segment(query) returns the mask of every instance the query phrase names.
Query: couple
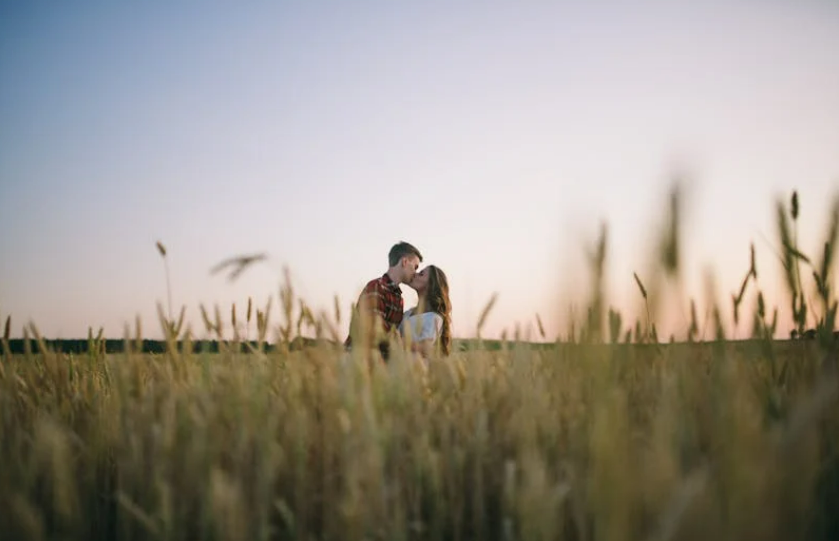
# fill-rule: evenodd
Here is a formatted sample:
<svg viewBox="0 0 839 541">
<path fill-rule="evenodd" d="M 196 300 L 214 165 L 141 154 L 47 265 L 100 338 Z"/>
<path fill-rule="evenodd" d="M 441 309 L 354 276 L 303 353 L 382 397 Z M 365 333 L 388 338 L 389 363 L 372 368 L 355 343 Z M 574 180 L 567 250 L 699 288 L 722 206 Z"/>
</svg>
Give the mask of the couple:
<svg viewBox="0 0 839 541">
<path fill-rule="evenodd" d="M 364 324 L 366 330 L 363 334 L 369 348 L 377 346 L 386 362 L 389 357 L 390 337 L 398 332 L 401 343 L 405 343 L 410 333 L 411 349 L 426 358 L 436 349 L 444 356 L 451 352 L 451 306 L 446 275 L 436 266 L 430 265 L 418 271 L 422 256 L 417 248 L 404 241 L 393 245 L 388 254 L 389 269 L 382 276 L 369 281 L 361 293 L 352 316 L 350 334 L 344 344 L 347 350 L 352 349 L 352 337 L 361 331 L 358 327 L 360 318 L 375 325 Z M 404 304 L 400 284 L 406 284 L 417 292 L 418 300 L 417 306 L 403 312 Z"/>
</svg>

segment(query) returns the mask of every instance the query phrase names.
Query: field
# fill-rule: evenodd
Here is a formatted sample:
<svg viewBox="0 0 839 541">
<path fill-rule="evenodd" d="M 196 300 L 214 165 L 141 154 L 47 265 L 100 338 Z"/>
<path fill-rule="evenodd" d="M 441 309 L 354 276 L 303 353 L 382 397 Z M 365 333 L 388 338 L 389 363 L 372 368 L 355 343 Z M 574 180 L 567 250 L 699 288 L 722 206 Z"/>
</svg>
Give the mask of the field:
<svg viewBox="0 0 839 541">
<path fill-rule="evenodd" d="M 558 343 L 539 346 L 512 338 L 489 347 L 481 340 L 466 343 L 448 358 L 433 358 L 427 368 L 398 351 L 388 364 L 372 362 L 359 351 L 348 357 L 330 340 L 316 339 L 304 347 L 290 347 L 307 324 L 321 337 L 330 334 L 330 322 L 316 317 L 284 286 L 280 295 L 281 324 L 274 348 L 265 350 L 271 305 L 245 318 L 257 324 L 253 345 L 225 334 L 219 314 L 204 317 L 207 333 L 219 339 L 220 352 L 204 352 L 176 319 L 159 314 L 168 339 L 163 354 L 142 353 L 139 325 L 121 353 L 105 352 L 103 337 L 91 335 L 85 353 L 57 353 L 28 325 L 26 351 L 12 354 L 7 320 L 0 376 L 0 527 L 4 539 L 149 539 L 450 540 L 829 539 L 839 536 L 839 362 L 835 337 L 836 298 L 828 286 L 839 211 L 837 204 L 822 262 L 810 264 L 786 226 L 787 207 L 779 204 L 779 227 L 784 243 L 795 322 L 804 335 L 809 314 L 817 313 L 811 340 L 778 340 L 769 310 L 759 302 L 751 313 L 738 314 L 754 328 L 752 341 L 727 341 L 719 324 L 712 322 L 712 339 L 698 343 L 695 323 L 672 345 L 657 338 L 653 317 L 626 328 L 594 287 L 587 318 Z M 679 271 L 673 240 L 662 244 L 661 277 L 646 285 L 639 279 L 639 294 L 653 302 L 658 285 Z M 823 308 L 805 305 L 800 269 L 811 265 Z M 746 286 L 759 287 L 753 264 L 732 309 L 739 310 Z M 595 285 L 606 241 L 593 253 Z"/>
</svg>

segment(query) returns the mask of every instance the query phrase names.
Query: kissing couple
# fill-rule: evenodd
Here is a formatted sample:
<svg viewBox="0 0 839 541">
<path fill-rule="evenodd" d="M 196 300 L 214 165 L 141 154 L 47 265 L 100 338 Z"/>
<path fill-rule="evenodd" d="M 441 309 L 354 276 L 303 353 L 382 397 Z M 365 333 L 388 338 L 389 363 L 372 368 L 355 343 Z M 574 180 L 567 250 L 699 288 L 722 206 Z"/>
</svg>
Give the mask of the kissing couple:
<svg viewBox="0 0 839 541">
<path fill-rule="evenodd" d="M 438 266 L 429 265 L 418 271 L 423 258 L 419 250 L 409 243 L 402 241 L 392 246 L 388 254 L 388 269 L 383 275 L 369 281 L 361 292 L 351 318 L 350 332 L 344 343 L 347 352 L 360 345 L 353 343 L 353 338 L 363 341 L 362 347 L 370 348 L 377 347 L 385 361 L 389 360 L 391 339 L 396 337 L 396 342 L 406 347 L 410 342 L 410 349 L 426 360 L 434 353 L 449 355 L 451 351 L 451 307 L 447 277 Z M 416 291 L 418 299 L 417 305 L 403 312 L 405 306 L 400 284 L 405 284 Z"/>
</svg>

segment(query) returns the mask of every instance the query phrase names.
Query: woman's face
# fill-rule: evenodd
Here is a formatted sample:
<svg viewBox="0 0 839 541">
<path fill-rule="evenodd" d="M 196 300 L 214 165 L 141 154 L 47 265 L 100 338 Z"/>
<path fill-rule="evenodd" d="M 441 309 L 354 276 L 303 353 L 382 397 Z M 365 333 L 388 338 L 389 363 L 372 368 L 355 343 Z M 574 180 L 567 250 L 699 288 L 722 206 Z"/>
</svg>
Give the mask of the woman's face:
<svg viewBox="0 0 839 541">
<path fill-rule="evenodd" d="M 409 282 L 409 286 L 413 288 L 418 293 L 422 293 L 427 289 L 428 283 L 430 276 L 430 271 L 428 266 L 415 274 L 413 279 Z"/>
</svg>

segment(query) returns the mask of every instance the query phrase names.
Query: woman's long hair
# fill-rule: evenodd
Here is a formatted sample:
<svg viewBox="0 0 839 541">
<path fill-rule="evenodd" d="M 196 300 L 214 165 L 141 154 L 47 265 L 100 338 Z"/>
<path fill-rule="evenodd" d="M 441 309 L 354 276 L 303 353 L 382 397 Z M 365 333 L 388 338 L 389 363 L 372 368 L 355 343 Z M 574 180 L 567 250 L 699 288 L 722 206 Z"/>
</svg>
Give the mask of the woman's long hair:
<svg viewBox="0 0 839 541">
<path fill-rule="evenodd" d="M 442 270 L 433 265 L 429 265 L 429 279 L 425 295 L 425 301 L 424 306 L 419 308 L 424 312 L 433 312 L 438 314 L 442 317 L 443 321 L 439 343 L 441 351 L 444 355 L 449 355 L 451 351 L 451 345 L 452 341 L 451 332 L 451 302 L 449 296 L 449 287 L 446 275 Z"/>
</svg>

